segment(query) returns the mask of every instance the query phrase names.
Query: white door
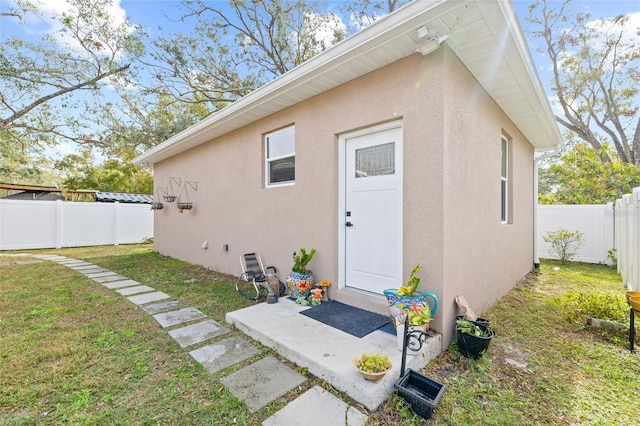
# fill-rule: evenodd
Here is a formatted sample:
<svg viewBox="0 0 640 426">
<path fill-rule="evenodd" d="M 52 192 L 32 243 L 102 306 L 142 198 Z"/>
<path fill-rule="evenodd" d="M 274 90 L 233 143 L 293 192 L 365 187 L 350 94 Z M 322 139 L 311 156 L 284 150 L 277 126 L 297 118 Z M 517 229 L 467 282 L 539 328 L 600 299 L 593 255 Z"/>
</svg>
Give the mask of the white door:
<svg viewBox="0 0 640 426">
<path fill-rule="evenodd" d="M 401 285 L 402 275 L 402 127 L 395 126 L 370 133 L 345 138 L 345 153 L 344 182 L 345 186 L 344 237 L 344 268 L 345 286 L 379 294 L 388 288 L 396 288 Z"/>
</svg>

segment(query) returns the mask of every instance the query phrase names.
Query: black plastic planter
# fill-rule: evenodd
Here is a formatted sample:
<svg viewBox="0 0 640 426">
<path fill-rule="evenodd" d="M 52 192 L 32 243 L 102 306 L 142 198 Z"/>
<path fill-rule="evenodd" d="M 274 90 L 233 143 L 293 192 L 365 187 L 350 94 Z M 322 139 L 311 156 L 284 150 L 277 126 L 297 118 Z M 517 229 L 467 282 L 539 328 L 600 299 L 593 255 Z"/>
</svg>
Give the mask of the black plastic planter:
<svg viewBox="0 0 640 426">
<path fill-rule="evenodd" d="M 483 318 L 478 317 L 476 320 L 472 321 L 474 324 L 487 327 L 490 327 L 490 320 Z M 459 315 L 455 318 L 458 320 L 463 319 L 467 319 L 466 317 L 462 315 Z"/>
<path fill-rule="evenodd" d="M 489 337 L 481 337 L 466 333 L 456 330 L 456 338 L 458 349 L 465 357 L 477 359 L 481 357 L 488 348 L 494 335 L 493 331 L 489 329 L 488 325 L 477 323 L 478 326 L 485 331 L 489 330 Z"/>
<path fill-rule="evenodd" d="M 426 419 L 430 418 L 434 409 L 436 408 L 446 390 L 446 386 L 413 370 L 409 369 L 405 372 L 408 341 L 408 337 L 410 333 L 408 325 L 408 315 L 405 315 L 405 321 L 401 369 L 400 378 L 394 383 L 394 387 L 400 396 L 404 398 L 410 405 L 413 411 Z"/>
</svg>

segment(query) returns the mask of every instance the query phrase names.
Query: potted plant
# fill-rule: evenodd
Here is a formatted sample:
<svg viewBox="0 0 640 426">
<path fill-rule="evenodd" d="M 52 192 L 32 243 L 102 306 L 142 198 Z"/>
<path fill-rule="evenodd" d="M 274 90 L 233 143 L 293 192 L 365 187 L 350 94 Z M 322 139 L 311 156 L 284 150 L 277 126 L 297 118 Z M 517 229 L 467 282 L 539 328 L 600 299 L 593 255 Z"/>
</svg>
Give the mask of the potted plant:
<svg viewBox="0 0 640 426">
<path fill-rule="evenodd" d="M 481 357 L 488 348 L 494 334 L 488 324 L 484 322 L 470 321 L 465 318 L 461 318 L 456 321 L 456 340 L 459 351 L 466 357 L 477 359 Z"/>
<path fill-rule="evenodd" d="M 403 315 L 407 315 L 411 312 L 419 314 L 429 315 L 429 323 L 436 313 L 438 302 L 437 298 L 434 293 L 426 292 L 422 293 L 417 291 L 421 279 L 417 275 L 421 270 L 421 265 L 417 264 L 412 270 L 406 283 L 398 289 L 387 289 L 383 291 L 387 299 L 392 322 L 396 329 L 397 325 L 396 319 Z"/>
<path fill-rule="evenodd" d="M 354 364 L 362 376 L 369 381 L 376 381 L 383 377 L 392 365 L 387 355 L 377 354 L 363 354 L 353 359 Z"/>
<path fill-rule="evenodd" d="M 306 248 L 301 248 L 300 250 L 293 253 L 293 259 L 294 263 L 292 270 L 287 279 L 290 290 L 290 294 L 298 301 L 306 300 L 308 298 L 310 291 L 314 284 L 313 278 L 310 270 L 307 269 L 307 266 L 313 258 L 317 250 L 313 248 L 307 253 Z"/>
<path fill-rule="evenodd" d="M 409 327 L 423 331 L 428 331 L 431 319 L 430 309 L 425 309 L 421 312 L 408 312 L 408 319 Z"/>
</svg>

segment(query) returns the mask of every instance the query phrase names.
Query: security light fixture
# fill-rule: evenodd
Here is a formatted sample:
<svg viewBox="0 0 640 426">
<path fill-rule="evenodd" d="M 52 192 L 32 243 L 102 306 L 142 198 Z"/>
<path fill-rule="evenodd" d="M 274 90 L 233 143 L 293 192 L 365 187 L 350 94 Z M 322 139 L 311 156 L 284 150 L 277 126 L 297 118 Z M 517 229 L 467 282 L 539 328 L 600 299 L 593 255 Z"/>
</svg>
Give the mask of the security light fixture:
<svg viewBox="0 0 640 426">
<path fill-rule="evenodd" d="M 438 49 L 441 43 L 448 38 L 448 35 L 440 36 L 435 28 L 427 27 L 427 26 L 423 26 L 417 29 L 418 42 L 418 46 L 416 51 L 421 53 L 422 55 L 426 55 Z"/>
</svg>

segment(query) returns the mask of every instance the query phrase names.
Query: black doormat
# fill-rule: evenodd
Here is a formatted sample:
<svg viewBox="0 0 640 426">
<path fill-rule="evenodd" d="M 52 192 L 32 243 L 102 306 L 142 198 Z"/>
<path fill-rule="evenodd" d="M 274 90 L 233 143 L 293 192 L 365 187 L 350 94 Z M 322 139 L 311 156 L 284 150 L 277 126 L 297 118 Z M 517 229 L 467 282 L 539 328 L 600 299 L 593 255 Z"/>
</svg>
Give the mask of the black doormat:
<svg viewBox="0 0 640 426">
<path fill-rule="evenodd" d="M 382 315 L 351 306 L 335 301 L 328 301 L 299 313 L 323 323 L 343 331 L 359 338 L 363 337 L 390 322 L 390 318 Z"/>
</svg>

